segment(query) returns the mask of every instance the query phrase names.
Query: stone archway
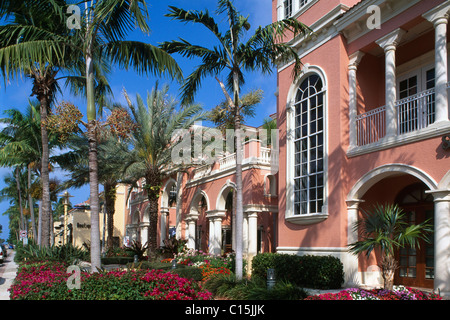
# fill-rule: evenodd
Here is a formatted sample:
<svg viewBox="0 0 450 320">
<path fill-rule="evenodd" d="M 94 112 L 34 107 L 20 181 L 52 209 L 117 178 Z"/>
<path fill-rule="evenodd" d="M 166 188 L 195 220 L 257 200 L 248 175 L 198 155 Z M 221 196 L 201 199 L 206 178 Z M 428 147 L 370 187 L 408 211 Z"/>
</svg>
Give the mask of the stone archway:
<svg viewBox="0 0 450 320">
<path fill-rule="evenodd" d="M 209 199 L 207 195 L 203 190 L 199 189 L 195 194 L 192 199 L 191 203 L 189 207 L 189 213 L 186 217 L 187 226 L 187 236 L 188 242 L 187 244 L 188 248 L 197 249 L 201 250 L 206 252 L 208 247 L 209 226 L 206 220 L 206 212 L 209 208 Z"/>
</svg>

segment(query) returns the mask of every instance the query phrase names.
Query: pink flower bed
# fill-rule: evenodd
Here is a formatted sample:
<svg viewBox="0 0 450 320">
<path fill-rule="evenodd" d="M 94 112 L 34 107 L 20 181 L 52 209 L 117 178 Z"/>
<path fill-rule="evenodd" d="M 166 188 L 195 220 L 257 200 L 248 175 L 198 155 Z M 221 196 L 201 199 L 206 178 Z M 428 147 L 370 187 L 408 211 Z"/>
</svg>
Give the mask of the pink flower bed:
<svg viewBox="0 0 450 320">
<path fill-rule="evenodd" d="M 20 267 L 14 282 L 10 289 L 11 300 L 40 300 L 44 299 L 51 300 L 139 300 L 207 300 L 212 299 L 212 294 L 202 288 L 200 284 L 172 273 L 159 270 L 137 270 L 131 271 L 119 270 L 90 274 L 92 273 L 81 272 L 80 277 L 81 283 L 79 289 L 68 289 L 67 280 L 72 274 L 67 273 L 67 265 L 57 262 L 39 263 L 27 264 Z"/>
<path fill-rule="evenodd" d="M 401 286 L 397 286 L 392 290 L 377 289 L 369 290 L 354 288 L 343 290 L 337 293 L 328 293 L 317 295 L 307 297 L 305 300 L 442 300 L 442 297 L 434 293 L 427 293 L 413 288 Z"/>
</svg>

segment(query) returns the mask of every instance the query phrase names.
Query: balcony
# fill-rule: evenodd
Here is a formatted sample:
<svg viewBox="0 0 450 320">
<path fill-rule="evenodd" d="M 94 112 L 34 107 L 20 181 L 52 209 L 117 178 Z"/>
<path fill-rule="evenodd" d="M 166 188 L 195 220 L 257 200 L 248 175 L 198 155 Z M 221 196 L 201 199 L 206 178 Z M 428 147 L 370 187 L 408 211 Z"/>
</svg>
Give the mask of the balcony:
<svg viewBox="0 0 450 320">
<path fill-rule="evenodd" d="M 395 111 L 395 119 L 396 135 L 389 137 L 386 136 L 387 129 L 386 116 L 386 105 L 358 115 L 357 114 L 355 123 L 356 127 L 356 147 L 351 148 L 348 152 L 349 156 L 353 156 L 415 141 L 425 139 L 449 130 L 448 126 L 441 128 L 432 126 L 435 122 L 435 87 L 400 100 L 397 100 L 394 105 Z M 450 82 L 447 82 L 447 89 L 450 88 Z"/>
<path fill-rule="evenodd" d="M 188 184 L 194 183 L 205 182 L 205 180 L 215 179 L 223 175 L 234 174 L 236 163 L 236 153 L 232 153 L 218 158 L 213 164 L 208 164 L 197 166 L 195 169 L 192 177 Z M 271 171 L 271 166 L 274 162 L 272 158 L 272 149 L 267 147 L 263 147 L 261 142 L 258 140 L 255 140 L 244 143 L 244 154 L 242 162 L 243 170 L 251 166 L 256 165 Z"/>
</svg>

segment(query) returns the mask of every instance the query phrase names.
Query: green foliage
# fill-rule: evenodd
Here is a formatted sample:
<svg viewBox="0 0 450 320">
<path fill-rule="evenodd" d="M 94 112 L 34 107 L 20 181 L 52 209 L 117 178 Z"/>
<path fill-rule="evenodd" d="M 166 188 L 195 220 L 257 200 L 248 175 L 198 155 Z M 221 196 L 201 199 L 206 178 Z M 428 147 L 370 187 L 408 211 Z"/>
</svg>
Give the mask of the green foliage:
<svg viewBox="0 0 450 320">
<path fill-rule="evenodd" d="M 67 271 L 68 264 L 53 261 L 53 262 L 46 261 L 23 264 L 19 268 L 17 276 L 11 288 L 11 300 L 18 300 L 178 300 L 189 299 L 194 300 L 211 299 L 211 294 L 203 289 L 197 282 L 181 277 L 176 274 L 159 270 L 121 270 L 101 271 L 94 273 L 80 272 L 80 288 L 69 289 L 67 285 L 70 275 Z"/>
<path fill-rule="evenodd" d="M 182 252 L 185 248 L 186 246 L 187 240 L 177 239 L 175 237 L 168 239 L 164 240 L 164 245 L 161 249 L 162 253 L 171 257 L 172 257 L 177 254 Z"/>
<path fill-rule="evenodd" d="M 148 248 L 148 246 L 147 244 L 143 244 L 139 241 L 134 241 L 130 244 L 132 245 L 128 248 L 127 247 L 127 251 L 131 252 L 134 258 L 134 255 L 137 255 L 139 261 L 143 260 L 143 257 L 145 253 Z"/>
<path fill-rule="evenodd" d="M 25 246 L 19 242 L 16 247 L 15 261 L 19 263 L 25 261 L 43 261 L 47 260 L 54 261 L 61 261 L 70 264 L 81 260 L 85 261 L 89 261 L 89 252 L 84 248 L 76 247 L 70 244 L 65 245 L 61 246 L 49 246 L 51 247 L 38 246 L 37 244 L 31 243 Z"/>
<path fill-rule="evenodd" d="M 340 288 L 344 280 L 343 265 L 339 259 L 331 256 L 318 256 L 308 255 L 302 256 L 273 253 L 263 253 L 255 256 L 252 262 L 252 277 L 257 278 L 266 279 L 267 273 L 267 269 L 274 268 L 276 274 L 277 280 L 286 281 L 302 287 L 321 289 L 331 289 Z"/>
<path fill-rule="evenodd" d="M 245 279 L 241 280 L 237 280 L 235 274 L 229 275 L 213 275 L 205 284 L 205 288 L 216 296 L 239 300 L 300 300 L 306 298 L 307 294 L 303 289 L 292 283 L 287 281 L 278 281 L 273 288 L 269 289 L 266 282 L 260 278 L 253 278 L 250 280 Z"/>
</svg>

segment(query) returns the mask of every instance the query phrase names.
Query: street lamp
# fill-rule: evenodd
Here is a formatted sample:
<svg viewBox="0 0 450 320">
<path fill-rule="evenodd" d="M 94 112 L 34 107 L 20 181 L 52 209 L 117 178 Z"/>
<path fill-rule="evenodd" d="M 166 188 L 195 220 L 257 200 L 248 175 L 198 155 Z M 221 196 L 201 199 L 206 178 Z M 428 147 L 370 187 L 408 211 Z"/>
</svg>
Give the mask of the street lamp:
<svg viewBox="0 0 450 320">
<path fill-rule="evenodd" d="M 268 268 L 267 271 L 267 287 L 269 290 L 273 288 L 276 282 L 275 269 L 273 268 Z"/>
<path fill-rule="evenodd" d="M 63 239 L 63 245 L 66 243 L 67 239 L 67 214 L 69 202 L 69 198 L 74 196 L 70 195 L 68 191 L 66 191 L 60 196 L 64 197 L 64 220 Z"/>
</svg>

